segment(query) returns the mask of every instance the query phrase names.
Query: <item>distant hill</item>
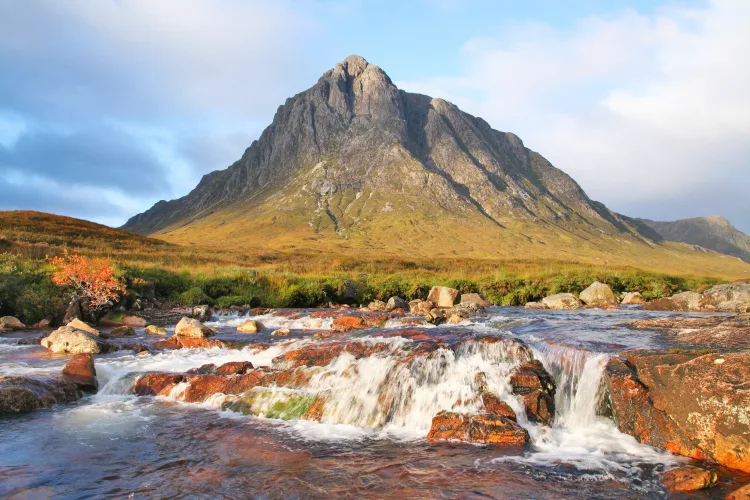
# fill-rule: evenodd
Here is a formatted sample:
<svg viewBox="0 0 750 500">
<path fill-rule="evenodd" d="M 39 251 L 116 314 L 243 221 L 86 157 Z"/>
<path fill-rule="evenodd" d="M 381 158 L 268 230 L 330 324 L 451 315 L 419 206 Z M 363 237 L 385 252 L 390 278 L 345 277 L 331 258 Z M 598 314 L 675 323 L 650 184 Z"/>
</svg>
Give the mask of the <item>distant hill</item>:
<svg viewBox="0 0 750 500">
<path fill-rule="evenodd" d="M 747 266 L 679 244 L 662 242 L 650 228 L 613 212 L 601 203 L 591 200 L 572 178 L 526 146 L 515 134 L 495 130 L 483 119 L 469 115 L 445 100 L 399 90 L 381 68 L 352 55 L 327 72 L 309 89 L 286 100 L 259 138 L 229 168 L 207 174 L 190 194 L 172 201 L 160 201 L 149 210 L 130 219 L 122 228 L 176 243 L 222 251 L 256 249 L 283 254 L 313 252 L 371 258 L 450 258 L 555 260 L 624 265 L 670 272 L 746 276 Z"/>
<path fill-rule="evenodd" d="M 683 219 L 671 222 L 661 222 L 642 219 L 636 219 L 655 230 L 660 236 L 666 240 L 697 245 L 721 253 L 738 257 L 750 263 L 750 237 L 732 225 L 728 220 L 719 216 L 711 216 Z"/>
</svg>

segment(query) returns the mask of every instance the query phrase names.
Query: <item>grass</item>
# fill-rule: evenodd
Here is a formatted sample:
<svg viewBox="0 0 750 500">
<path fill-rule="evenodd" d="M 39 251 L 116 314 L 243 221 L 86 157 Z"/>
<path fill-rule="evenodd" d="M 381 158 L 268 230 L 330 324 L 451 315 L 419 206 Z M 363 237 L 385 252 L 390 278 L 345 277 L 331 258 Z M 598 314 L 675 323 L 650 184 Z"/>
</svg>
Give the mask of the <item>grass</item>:
<svg viewBox="0 0 750 500">
<path fill-rule="evenodd" d="M 724 281 L 722 276 L 674 275 L 642 270 L 629 266 L 548 259 L 493 259 L 465 257 L 408 258 L 403 256 L 362 256 L 298 249 L 281 252 L 255 249 L 242 252 L 185 247 L 76 219 L 35 212 L 0 212 L 0 315 L 11 314 L 30 324 L 43 318 L 60 319 L 66 303 L 64 291 L 52 285 L 46 257 L 60 254 L 66 249 L 75 249 L 83 255 L 111 258 L 129 287 L 123 301 L 126 305 L 138 295 L 190 305 L 208 303 L 220 306 L 245 305 L 271 307 L 307 307 L 333 303 L 365 304 L 374 299 L 386 300 L 394 294 L 408 300 L 425 297 L 432 285 L 449 285 L 464 293 L 479 292 L 494 304 L 521 305 L 553 293 L 566 292 L 578 293 L 595 280 L 609 284 L 615 292 L 639 291 L 648 299 L 668 296 L 679 290 L 693 290 Z"/>
</svg>

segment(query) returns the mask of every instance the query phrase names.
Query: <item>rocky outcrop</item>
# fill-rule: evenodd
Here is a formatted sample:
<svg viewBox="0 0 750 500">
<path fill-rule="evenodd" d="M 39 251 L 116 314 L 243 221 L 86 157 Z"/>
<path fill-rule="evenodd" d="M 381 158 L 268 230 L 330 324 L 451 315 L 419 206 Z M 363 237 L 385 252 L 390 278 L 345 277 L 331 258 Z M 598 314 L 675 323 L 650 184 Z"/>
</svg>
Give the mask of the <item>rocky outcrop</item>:
<svg viewBox="0 0 750 500">
<path fill-rule="evenodd" d="M 534 360 L 520 365 L 511 376 L 510 383 L 514 394 L 522 396 L 528 419 L 533 422 L 551 425 L 554 419 L 555 412 L 554 397 L 556 386 L 554 379 L 546 370 L 540 361 Z"/>
<path fill-rule="evenodd" d="M 609 307 L 617 305 L 617 299 L 609 286 L 605 284 L 596 281 L 580 293 L 579 298 L 585 304 L 592 307 Z"/>
<path fill-rule="evenodd" d="M 606 367 L 604 378 L 605 397 L 602 412 L 611 415 L 620 431 L 632 435 L 641 442 L 693 458 L 712 461 L 728 467 L 750 472 L 750 384 L 750 351 L 720 354 L 637 352 L 624 354 L 625 359 L 611 359 Z"/>
<path fill-rule="evenodd" d="M 746 312 L 750 312 L 750 282 L 739 282 L 714 286 L 704 291 L 701 300 L 701 305 L 704 310 L 722 312 L 735 312 L 739 313 Z"/>
<path fill-rule="evenodd" d="M 699 490 L 708 488 L 714 485 L 717 480 L 717 475 L 714 471 L 694 466 L 685 466 L 670 470 L 663 474 L 662 481 L 669 491 L 674 492 L 683 492 Z"/>
<path fill-rule="evenodd" d="M 458 290 L 443 286 L 433 286 L 431 289 L 426 300 L 431 302 L 440 308 L 452 308 L 458 301 L 460 294 Z"/>
<path fill-rule="evenodd" d="M 519 447 L 526 445 L 529 441 L 528 432 L 514 421 L 506 417 L 488 413 L 474 414 L 464 414 L 447 411 L 441 411 L 433 419 L 427 438 L 431 440 L 451 440 L 482 444 L 489 444 L 502 446 Z"/>
<path fill-rule="evenodd" d="M 74 381 L 60 376 L 35 376 L 31 375 L 15 376 L 0 376 L 0 414 L 12 414 L 29 412 L 61 403 L 76 401 L 82 397 L 82 393 Z"/>
<path fill-rule="evenodd" d="M 621 305 L 642 305 L 646 304 L 645 298 L 638 292 L 626 292 L 623 296 L 621 301 Z"/>
<path fill-rule="evenodd" d="M 237 327 L 237 331 L 241 333 L 257 333 L 263 330 L 263 326 L 260 322 L 253 320 L 247 320 Z"/>
<path fill-rule="evenodd" d="M 750 484 L 748 484 L 734 491 L 727 496 L 724 500 L 750 500 Z"/>
<path fill-rule="evenodd" d="M 581 307 L 581 302 L 572 293 L 559 293 L 543 298 L 542 303 L 549 309 L 576 309 Z"/>
<path fill-rule="evenodd" d="M 81 390 L 88 391 L 97 391 L 99 386 L 98 380 L 96 376 L 96 372 L 93 354 L 81 353 L 74 356 L 63 368 L 62 372 L 65 377 L 73 381 Z"/>
<path fill-rule="evenodd" d="M 175 336 L 180 337 L 201 339 L 215 335 L 214 331 L 196 319 L 185 317 L 183 317 L 178 323 L 175 328 Z"/>
<path fill-rule="evenodd" d="M 119 349 L 116 345 L 105 341 L 99 337 L 88 332 L 76 329 L 70 326 L 65 326 L 56 330 L 46 337 L 41 340 L 41 345 L 53 352 L 58 353 L 67 353 L 71 354 L 88 353 L 94 354 L 107 352 Z"/>
</svg>

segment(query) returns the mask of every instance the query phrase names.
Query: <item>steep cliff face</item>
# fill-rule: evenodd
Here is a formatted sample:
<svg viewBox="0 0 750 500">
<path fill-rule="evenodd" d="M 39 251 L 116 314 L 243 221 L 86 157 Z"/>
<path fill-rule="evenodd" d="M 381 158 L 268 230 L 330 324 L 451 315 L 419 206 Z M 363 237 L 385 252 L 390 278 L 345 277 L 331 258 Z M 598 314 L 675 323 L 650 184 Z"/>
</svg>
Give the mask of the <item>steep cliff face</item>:
<svg viewBox="0 0 750 500">
<path fill-rule="evenodd" d="M 256 216 L 259 228 L 267 218 L 288 230 L 300 225 L 331 237 L 374 236 L 384 225 L 428 223 L 433 220 L 451 218 L 466 224 L 498 231 L 513 229 L 521 239 L 533 239 L 532 232 L 565 231 L 588 239 L 605 233 L 643 241 L 637 226 L 589 199 L 577 183 L 542 157 L 525 147 L 517 136 L 492 129 L 484 120 L 471 116 L 447 101 L 399 90 L 381 69 L 358 56 L 349 57 L 324 74 L 312 88 L 291 98 L 279 108 L 272 123 L 233 166 L 206 175 L 191 193 L 177 200 L 159 202 L 149 210 L 130 219 L 123 228 L 142 234 L 171 233 L 180 227 L 183 234 L 192 226 L 221 212 L 224 225 Z"/>
<path fill-rule="evenodd" d="M 750 262 L 750 237 L 739 230 L 723 217 L 715 216 L 676 220 L 672 222 L 662 222 L 640 219 L 638 220 L 654 229 L 663 239 L 671 241 L 680 242 L 696 245 L 721 253 L 738 257 L 746 262 Z"/>
</svg>

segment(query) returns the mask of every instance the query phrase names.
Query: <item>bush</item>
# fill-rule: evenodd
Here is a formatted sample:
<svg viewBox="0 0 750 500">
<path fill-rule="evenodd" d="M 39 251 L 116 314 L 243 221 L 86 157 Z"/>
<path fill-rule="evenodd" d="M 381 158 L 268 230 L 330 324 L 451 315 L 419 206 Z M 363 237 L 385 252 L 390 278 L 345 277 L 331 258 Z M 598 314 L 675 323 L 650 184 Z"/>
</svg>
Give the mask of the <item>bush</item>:
<svg viewBox="0 0 750 500">
<path fill-rule="evenodd" d="M 41 282 L 29 285 L 16 300 L 15 312 L 21 321 L 27 325 L 31 325 L 36 323 L 43 319 L 49 319 L 54 323 L 58 323 L 61 321 L 65 311 L 66 302 L 60 294 L 60 290 L 50 282 Z"/>
<path fill-rule="evenodd" d="M 180 303 L 185 306 L 190 307 L 201 305 L 210 304 L 212 303 L 211 299 L 207 296 L 201 288 L 197 287 L 194 287 L 180 294 Z"/>
<path fill-rule="evenodd" d="M 244 306 L 248 305 L 251 307 L 257 307 L 261 305 L 261 301 L 260 297 L 243 295 L 233 295 L 220 297 L 215 301 L 215 306 L 224 309 L 226 309 L 232 306 Z"/>
</svg>

